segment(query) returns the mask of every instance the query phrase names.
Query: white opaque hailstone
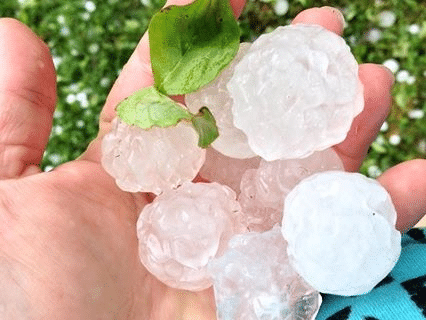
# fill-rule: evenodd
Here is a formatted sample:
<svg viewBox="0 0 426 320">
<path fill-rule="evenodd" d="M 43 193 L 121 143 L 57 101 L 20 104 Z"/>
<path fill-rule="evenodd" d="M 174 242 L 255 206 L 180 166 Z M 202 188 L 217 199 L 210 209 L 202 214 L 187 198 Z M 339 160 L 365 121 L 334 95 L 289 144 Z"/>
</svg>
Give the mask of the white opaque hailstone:
<svg viewBox="0 0 426 320">
<path fill-rule="evenodd" d="M 226 85 L 233 73 L 235 66 L 249 49 L 250 43 L 242 43 L 238 52 L 233 60 L 221 73 L 214 81 L 195 92 L 185 96 L 185 103 L 191 112 L 196 113 L 202 106 L 207 106 L 215 118 L 219 133 L 219 137 L 212 143 L 212 147 L 226 156 L 234 158 L 251 158 L 257 155 L 249 148 L 246 135 L 239 129 L 234 126 L 233 122 L 232 109 L 231 111 L 233 101 L 228 92 Z"/>
<path fill-rule="evenodd" d="M 248 226 L 251 231 L 264 231 L 268 230 L 277 223 L 281 223 L 285 198 L 290 191 L 301 181 L 307 177 L 315 173 L 332 170 L 344 170 L 344 167 L 339 157 L 333 149 L 330 148 L 325 150 L 316 152 L 306 158 L 301 159 L 279 160 L 269 162 L 262 159 L 257 170 L 247 170 L 241 180 L 241 193 L 238 198 L 243 211 L 246 215 L 248 220 Z"/>
<path fill-rule="evenodd" d="M 150 192 L 159 194 L 165 190 L 175 188 L 184 182 L 194 180 L 205 160 L 205 149 L 198 148 L 198 135 L 189 124 L 182 122 L 173 127 L 161 128 L 156 127 L 146 130 L 133 126 L 128 125 L 116 117 L 112 123 L 112 130 L 102 139 L 102 164 L 105 170 L 115 179 L 117 184 L 122 190 L 130 192 Z"/>
<path fill-rule="evenodd" d="M 218 320 L 286 320 L 299 319 L 310 320 L 315 318 L 321 303 L 321 296 L 300 277 L 291 266 L 286 251 L 286 243 L 283 238 L 279 226 L 263 233 L 251 232 L 235 236 L 230 240 L 228 249 L 224 255 L 211 261 L 208 266 L 213 278 Z"/>
<path fill-rule="evenodd" d="M 297 24 L 278 28 L 269 34 L 261 35 L 253 44 L 235 68 L 234 73 L 227 86 L 234 103 L 232 109 L 235 126 L 243 131 L 247 136 L 250 147 L 258 155 L 268 161 L 306 157 L 316 151 L 323 150 L 344 140 L 355 116 L 361 112 L 364 106 L 363 86 L 358 77 L 358 65 L 349 48 L 342 38 L 318 25 Z"/>
<path fill-rule="evenodd" d="M 285 201 L 284 216 L 282 230 L 284 237 L 288 243 L 287 251 L 291 262 L 298 273 L 311 285 L 320 292 L 347 296 L 363 294 L 368 292 L 383 279 L 392 269 L 398 260 L 401 249 L 401 234 L 395 229 L 396 213 L 389 194 L 377 181 L 366 177 L 360 174 L 335 171 L 316 174 L 304 180 L 289 193 Z"/>
<path fill-rule="evenodd" d="M 196 291 L 206 289 L 212 285 L 211 278 L 207 270 L 207 264 L 211 259 L 220 255 L 225 251 L 229 239 L 235 234 L 246 230 L 243 217 L 234 191 L 217 183 L 197 183 L 187 182 L 175 190 L 168 190 L 159 196 L 150 204 L 145 206 L 137 222 L 137 234 L 139 241 L 139 253 L 141 261 L 148 271 L 168 286 L 175 288 Z"/>
<path fill-rule="evenodd" d="M 208 148 L 206 151 L 206 158 L 204 163 L 200 170 L 199 175 L 203 178 L 211 182 L 217 182 L 228 186 L 238 194 L 240 193 L 240 185 L 242 177 L 247 169 L 254 169 L 259 167 L 260 157 L 256 157 L 244 159 L 233 158 L 226 156 L 212 148 Z"/>
</svg>

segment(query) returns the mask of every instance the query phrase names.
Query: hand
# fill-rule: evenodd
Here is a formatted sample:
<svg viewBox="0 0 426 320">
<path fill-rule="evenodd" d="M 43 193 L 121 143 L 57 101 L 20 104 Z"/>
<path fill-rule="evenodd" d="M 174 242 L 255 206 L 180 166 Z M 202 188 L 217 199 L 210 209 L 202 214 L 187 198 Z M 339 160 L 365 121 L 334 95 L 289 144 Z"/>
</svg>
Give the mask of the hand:
<svg viewBox="0 0 426 320">
<path fill-rule="evenodd" d="M 41 172 L 39 166 L 50 132 L 56 97 L 54 67 L 47 47 L 26 27 L 13 19 L 0 19 L 0 168 L 0 318 L 9 319 L 146 319 L 155 320 L 198 319 L 215 319 L 215 309 L 212 289 L 194 293 L 168 288 L 151 276 L 139 262 L 135 224 L 141 209 L 151 200 L 148 195 L 126 193 L 117 188 L 112 178 L 105 173 L 100 164 L 100 145 L 102 137 L 109 131 L 116 104 L 136 90 L 154 83 L 149 62 L 148 38 L 144 36 L 113 87 L 101 115 L 99 135 L 79 159 L 62 165 L 47 173 Z M 356 171 L 390 109 L 390 90 L 393 80 L 389 72 L 379 65 L 360 65 L 360 76 L 365 86 L 366 109 L 357 118 L 347 139 L 336 148 L 348 171 Z M 406 231 L 421 218 L 426 208 L 426 161 L 416 160 L 399 165 L 385 173 L 379 180 L 391 193 L 399 213 L 398 228 Z M 329 8 L 319 8 L 303 11 L 293 22 L 318 23 L 341 35 L 343 25 L 336 10 Z M 244 4 L 242 0 L 234 0 L 232 4 L 236 16 L 240 13 Z M 180 5 L 185 1 L 175 0 Z"/>
</svg>

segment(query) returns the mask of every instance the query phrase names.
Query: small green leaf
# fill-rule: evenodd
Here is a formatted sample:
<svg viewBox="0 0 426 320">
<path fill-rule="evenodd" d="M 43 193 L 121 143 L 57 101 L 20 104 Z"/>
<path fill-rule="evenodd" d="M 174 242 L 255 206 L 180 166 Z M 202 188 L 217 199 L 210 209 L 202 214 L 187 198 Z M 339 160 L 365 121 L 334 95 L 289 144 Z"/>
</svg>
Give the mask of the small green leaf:
<svg viewBox="0 0 426 320">
<path fill-rule="evenodd" d="M 170 95 L 186 94 L 194 91 L 215 79 L 220 72 L 225 68 L 237 53 L 239 46 L 240 31 L 228 0 L 197 0 L 193 3 L 183 6 L 170 6 L 163 9 L 152 18 L 149 27 L 149 33 L 150 53 L 155 85 L 160 92 Z"/>
<path fill-rule="evenodd" d="M 199 136 L 198 146 L 202 148 L 207 148 L 219 135 L 218 129 L 216 125 L 216 122 L 213 116 L 207 107 L 202 107 L 197 115 L 196 114 L 192 120 L 192 123 Z"/>
<path fill-rule="evenodd" d="M 189 121 L 194 117 L 191 113 L 185 109 L 178 103 L 174 101 L 167 96 L 160 93 L 153 87 L 146 87 L 136 92 L 117 105 L 117 113 L 121 120 L 130 125 L 135 125 L 146 130 L 153 126 L 164 127 L 172 126 L 185 119 Z"/>
</svg>

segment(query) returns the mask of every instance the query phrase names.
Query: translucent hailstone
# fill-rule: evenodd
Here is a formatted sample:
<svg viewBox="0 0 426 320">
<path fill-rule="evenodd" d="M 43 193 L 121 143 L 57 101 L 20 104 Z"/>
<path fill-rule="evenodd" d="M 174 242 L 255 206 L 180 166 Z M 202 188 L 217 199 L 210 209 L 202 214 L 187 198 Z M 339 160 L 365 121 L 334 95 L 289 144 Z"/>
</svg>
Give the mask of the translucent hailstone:
<svg viewBox="0 0 426 320">
<path fill-rule="evenodd" d="M 301 181 L 312 174 L 325 171 L 336 170 L 345 170 L 339 157 L 333 149 L 330 148 L 325 150 L 316 152 L 305 158 L 301 159 L 279 160 L 269 162 L 262 159 L 258 169 L 247 170 L 244 174 L 241 180 L 241 193 L 238 198 L 243 211 L 246 215 L 248 220 L 248 226 L 251 231 L 265 231 L 270 229 L 274 224 L 281 223 L 283 214 L 284 200 L 288 193 Z"/>
<path fill-rule="evenodd" d="M 149 272 L 170 287 L 194 291 L 206 289 L 212 285 L 211 278 L 207 270 L 207 263 L 213 258 L 222 254 L 225 250 L 229 239 L 235 234 L 246 230 L 240 208 L 234 191 L 217 183 L 197 183 L 187 182 L 175 190 L 168 190 L 159 196 L 150 204 L 145 206 L 137 222 L 137 233 L 139 241 L 139 249 L 140 259 Z"/>
<path fill-rule="evenodd" d="M 112 125 L 112 131 L 103 138 L 102 145 L 102 164 L 105 170 L 115 179 L 117 184 L 122 190 L 130 192 L 150 192 L 158 194 L 165 190 L 177 187 L 185 181 L 190 181 L 194 179 L 205 160 L 205 149 L 198 148 L 198 136 L 194 129 L 183 121 L 174 127 L 162 128 L 154 128 L 147 130 L 125 124 L 118 118 L 114 118 Z"/>
<path fill-rule="evenodd" d="M 224 255 L 211 261 L 208 266 L 214 281 L 214 289 L 218 316 L 218 320 L 286 320 L 299 319 L 310 320 L 315 318 L 321 303 L 321 298 L 318 292 L 308 285 L 294 270 L 291 266 L 286 251 L 286 243 L 278 226 L 271 230 L 263 233 L 251 232 L 234 236 L 229 243 L 229 248 Z"/>
<path fill-rule="evenodd" d="M 232 100 L 227 90 L 226 85 L 233 73 L 235 65 L 239 62 L 250 47 L 250 43 L 242 43 L 238 53 L 234 59 L 230 64 L 213 82 L 193 93 L 186 95 L 185 102 L 188 108 L 191 112 L 196 113 L 203 106 L 207 106 L 215 118 L 219 131 L 219 137 L 213 142 L 212 147 L 228 157 L 237 158 L 250 158 L 257 155 L 249 148 L 246 135 L 239 129 L 234 126 L 232 112 Z"/>
<path fill-rule="evenodd" d="M 401 234 L 395 229 L 396 217 L 396 212 L 389 195 L 385 189 L 376 181 L 360 174 L 335 171 L 319 173 L 305 179 L 290 192 L 285 200 L 284 219 L 282 230 L 284 237 L 288 242 L 288 253 L 293 266 L 296 270 L 306 281 L 320 292 L 348 296 L 367 293 L 389 273 L 398 260 L 401 248 Z"/>
<path fill-rule="evenodd" d="M 236 65 L 234 73 L 227 86 L 234 103 L 232 109 L 235 126 L 239 128 L 247 135 L 249 144 L 252 150 L 267 161 L 307 157 L 315 151 L 323 150 L 344 140 L 355 116 L 361 112 L 364 104 L 363 93 L 363 86 L 358 77 L 358 65 L 349 48 L 342 38 L 320 26 L 297 24 L 284 27 L 279 27 L 273 32 L 260 36 L 252 45 L 241 61 Z"/>
<path fill-rule="evenodd" d="M 256 157 L 244 159 L 240 159 L 228 157 L 212 148 L 208 148 L 206 151 L 206 158 L 204 163 L 199 172 L 200 176 L 212 182 L 218 182 L 228 186 L 238 194 L 240 193 L 240 187 L 241 179 L 246 170 L 258 168 L 260 161 L 260 157 Z"/>
</svg>

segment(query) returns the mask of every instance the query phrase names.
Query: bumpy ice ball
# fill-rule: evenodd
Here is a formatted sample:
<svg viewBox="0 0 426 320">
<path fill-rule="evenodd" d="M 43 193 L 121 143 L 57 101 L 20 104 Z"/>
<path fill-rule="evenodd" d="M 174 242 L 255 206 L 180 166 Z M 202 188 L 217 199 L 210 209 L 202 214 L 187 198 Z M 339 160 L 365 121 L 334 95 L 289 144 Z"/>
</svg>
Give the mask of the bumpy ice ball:
<svg viewBox="0 0 426 320">
<path fill-rule="evenodd" d="M 290 260 L 298 273 L 311 285 L 320 292 L 347 296 L 367 293 L 387 275 L 397 262 L 401 249 L 401 234 L 395 229 L 396 217 L 396 212 L 389 195 L 385 189 L 376 181 L 357 173 L 350 173 L 338 171 L 322 172 L 307 178 L 295 187 L 288 195 L 285 202 L 282 232 L 288 243 L 288 253 Z"/>
<path fill-rule="evenodd" d="M 257 154 L 268 161 L 280 159 L 303 158 L 317 151 L 323 150 L 344 140 L 355 116 L 361 112 L 364 105 L 362 84 L 358 77 L 358 65 L 349 48 L 342 38 L 320 26 L 298 24 L 284 27 L 279 27 L 271 33 L 260 36 L 252 45 L 241 61 L 237 65 L 227 87 L 234 102 L 232 109 L 235 126 L 243 131 L 247 136 L 250 147 Z"/>
<path fill-rule="evenodd" d="M 141 261 L 148 270 L 161 281 L 171 287 L 194 291 L 206 289 L 212 285 L 210 276 L 207 270 L 207 264 L 213 258 L 223 253 L 226 248 L 228 240 L 235 234 L 241 232 L 245 229 L 240 208 L 234 191 L 227 187 L 216 183 L 195 183 L 187 182 L 177 189 L 166 191 L 155 199 L 151 204 L 145 206 L 137 222 L 137 231 L 139 242 L 139 252 Z"/>
<path fill-rule="evenodd" d="M 239 62 L 250 47 L 250 43 L 242 43 L 236 56 L 227 68 L 223 70 L 219 76 L 212 82 L 195 92 L 185 96 L 185 102 L 188 108 L 191 112 L 196 113 L 203 106 L 207 106 L 215 118 L 219 133 L 219 137 L 213 142 L 212 147 L 221 153 L 229 157 L 242 159 L 257 156 L 249 147 L 246 135 L 239 129 L 234 126 L 232 112 L 232 105 L 233 101 L 229 94 L 226 86 L 233 73 L 236 64 Z"/>
<path fill-rule="evenodd" d="M 115 118 L 112 124 L 112 131 L 103 138 L 102 145 L 102 164 L 105 170 L 115 179 L 117 184 L 122 190 L 130 192 L 150 192 L 158 194 L 165 190 L 175 188 L 184 182 L 194 180 L 205 160 L 205 149 L 198 148 L 198 136 L 194 129 L 188 124 L 181 122 L 174 127 L 162 128 L 153 128 L 146 130 L 134 126 L 130 126 L 123 122 L 119 118 Z"/>
</svg>

